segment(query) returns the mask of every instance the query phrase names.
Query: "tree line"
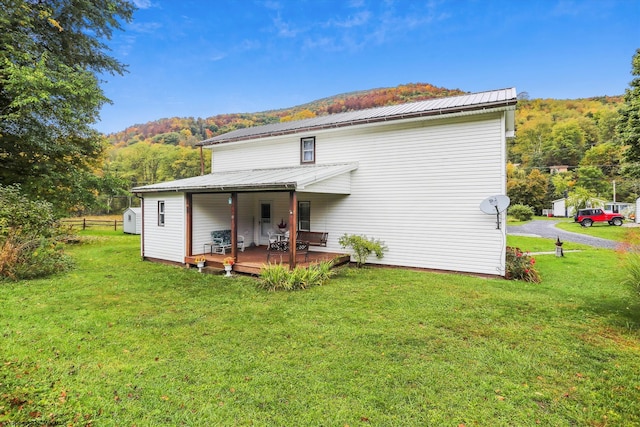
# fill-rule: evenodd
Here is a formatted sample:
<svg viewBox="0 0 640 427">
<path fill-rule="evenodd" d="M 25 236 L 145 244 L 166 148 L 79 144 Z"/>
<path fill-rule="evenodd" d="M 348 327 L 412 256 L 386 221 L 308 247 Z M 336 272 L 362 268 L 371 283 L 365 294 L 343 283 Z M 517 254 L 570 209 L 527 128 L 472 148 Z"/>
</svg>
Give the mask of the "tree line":
<svg viewBox="0 0 640 427">
<path fill-rule="evenodd" d="M 0 17 L 0 40 L 5 48 L 0 51 L 0 185 L 20 185 L 23 193 L 33 199 L 50 201 L 58 215 L 110 211 L 114 198 L 130 196 L 129 190 L 134 186 L 198 175 L 201 169 L 199 150 L 193 148 L 198 142 L 235 129 L 334 113 L 461 94 L 462 90 L 437 87 L 427 83 L 415 83 L 337 95 L 287 109 L 263 112 L 223 114 L 207 118 L 167 118 L 133 126 L 111 135 L 102 135 L 93 129 L 101 106 L 108 101 L 101 88 L 99 74 L 125 74 L 126 66 L 108 55 L 105 42 L 133 16 L 134 4 L 124 0 L 98 0 L 90 2 L 12 0 L 6 4 Z M 508 193 L 514 203 L 530 205 L 539 211 L 550 206 L 550 201 L 568 192 L 612 199 L 612 181 L 616 180 L 617 200 L 634 200 L 640 193 L 640 156 L 637 76 L 623 96 L 605 96 L 575 100 L 531 99 L 521 92 L 516 114 L 516 137 L 508 141 Z M 632 58 L 632 75 L 639 76 L 638 51 Z"/>
</svg>

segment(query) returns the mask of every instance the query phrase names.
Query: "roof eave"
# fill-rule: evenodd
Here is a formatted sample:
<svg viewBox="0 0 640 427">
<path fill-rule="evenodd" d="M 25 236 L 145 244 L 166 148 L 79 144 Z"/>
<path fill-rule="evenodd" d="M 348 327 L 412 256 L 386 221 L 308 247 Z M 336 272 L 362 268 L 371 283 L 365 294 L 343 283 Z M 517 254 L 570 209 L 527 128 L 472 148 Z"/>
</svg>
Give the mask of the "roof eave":
<svg viewBox="0 0 640 427">
<path fill-rule="evenodd" d="M 151 193 L 182 192 L 199 193 L 209 192 L 216 193 L 221 193 L 257 191 L 284 191 L 295 190 L 298 185 L 294 182 L 288 182 L 286 183 L 274 183 L 254 184 L 227 186 L 191 186 L 169 187 L 164 187 L 146 188 L 142 187 L 134 188 L 131 191 L 136 194 Z"/>
</svg>

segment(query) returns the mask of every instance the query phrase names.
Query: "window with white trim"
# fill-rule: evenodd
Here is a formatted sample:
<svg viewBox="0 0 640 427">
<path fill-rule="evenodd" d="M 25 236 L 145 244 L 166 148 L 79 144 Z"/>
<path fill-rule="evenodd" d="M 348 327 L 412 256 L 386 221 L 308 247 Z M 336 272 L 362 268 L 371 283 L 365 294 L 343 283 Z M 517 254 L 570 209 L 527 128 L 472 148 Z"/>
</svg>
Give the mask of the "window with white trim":
<svg viewBox="0 0 640 427">
<path fill-rule="evenodd" d="M 315 163 L 315 137 L 308 137 L 306 138 L 301 138 L 301 163 L 304 164 L 311 163 Z"/>
<path fill-rule="evenodd" d="M 158 226 L 164 226 L 165 224 L 165 202 L 163 201 L 158 201 Z"/>
</svg>

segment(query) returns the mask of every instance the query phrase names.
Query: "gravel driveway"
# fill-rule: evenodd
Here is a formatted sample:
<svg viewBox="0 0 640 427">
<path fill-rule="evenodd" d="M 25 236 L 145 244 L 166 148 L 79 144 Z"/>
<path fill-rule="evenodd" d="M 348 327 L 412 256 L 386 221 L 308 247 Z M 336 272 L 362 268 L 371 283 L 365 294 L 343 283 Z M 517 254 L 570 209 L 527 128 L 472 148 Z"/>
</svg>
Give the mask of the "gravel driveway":
<svg viewBox="0 0 640 427">
<path fill-rule="evenodd" d="M 555 227 L 554 225 L 562 221 L 534 220 L 523 225 L 515 226 L 507 225 L 507 234 L 515 235 L 551 238 L 555 239 L 559 237 L 561 241 L 568 241 L 592 246 L 602 248 L 615 249 L 619 242 L 601 238 L 588 236 L 583 234 L 565 231 Z"/>
</svg>

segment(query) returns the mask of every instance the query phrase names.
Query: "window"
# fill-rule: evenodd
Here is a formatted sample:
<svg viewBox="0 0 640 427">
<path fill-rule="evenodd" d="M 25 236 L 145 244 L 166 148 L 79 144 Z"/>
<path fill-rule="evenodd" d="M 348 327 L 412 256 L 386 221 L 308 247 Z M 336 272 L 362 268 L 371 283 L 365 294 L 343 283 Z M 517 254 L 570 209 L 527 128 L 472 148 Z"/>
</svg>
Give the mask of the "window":
<svg viewBox="0 0 640 427">
<path fill-rule="evenodd" d="M 305 231 L 310 231 L 310 201 L 298 201 L 298 230 Z"/>
<path fill-rule="evenodd" d="M 301 163 L 315 163 L 315 137 L 309 137 L 307 138 L 301 138 Z"/>
<path fill-rule="evenodd" d="M 158 201 L 158 226 L 164 226 L 165 224 L 165 202 L 163 201 Z"/>
</svg>

